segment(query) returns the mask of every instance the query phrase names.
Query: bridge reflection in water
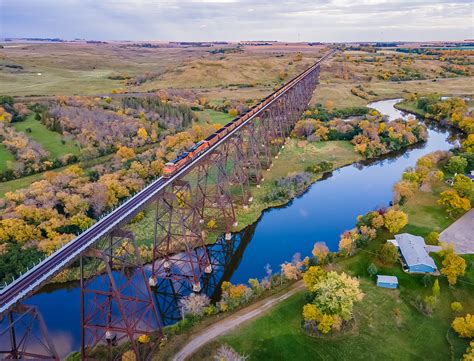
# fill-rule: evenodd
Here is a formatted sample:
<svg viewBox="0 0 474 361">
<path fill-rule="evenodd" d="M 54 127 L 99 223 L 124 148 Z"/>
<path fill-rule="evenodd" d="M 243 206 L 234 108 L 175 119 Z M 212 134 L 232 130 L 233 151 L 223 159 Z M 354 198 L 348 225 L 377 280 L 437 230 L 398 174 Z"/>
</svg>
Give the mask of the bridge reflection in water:
<svg viewBox="0 0 474 361">
<path fill-rule="evenodd" d="M 79 295 L 81 290 L 79 282 L 68 282 L 70 283 L 45 286 L 40 292 L 25 301 L 25 307 L 32 307 L 31 311 L 24 314 L 13 314 L 18 349 L 24 344 L 30 353 L 36 353 L 36 356 L 47 355 L 53 347 L 62 360 L 71 352 L 79 350 L 81 337 L 81 328 Z M 230 280 L 234 272 L 238 267 L 246 248 L 253 236 L 256 227 L 256 223 L 247 227 L 240 232 L 232 234 L 231 240 L 226 240 L 224 235 L 220 236 L 215 244 L 206 246 L 212 268 L 212 273 L 202 275 L 200 281 L 202 287 L 201 294 L 206 294 L 214 302 L 219 300 L 222 282 Z M 169 278 L 158 280 L 157 286 L 151 288 L 159 319 L 162 326 L 172 325 L 182 318 L 179 300 L 191 294 L 192 290 L 190 280 Z M 114 279 L 119 283 L 118 287 L 131 282 L 137 285 L 143 285 L 142 277 L 131 269 L 125 272 L 113 271 Z M 7 328 L 9 321 L 8 317 L 4 317 L 0 322 L 0 350 L 4 351 L 5 347 L 12 344 Z M 99 275 L 90 280 L 91 288 L 100 290 L 109 288 L 109 277 L 105 275 Z M 106 298 L 99 299 L 94 303 L 88 302 L 86 297 L 86 307 L 91 309 L 86 314 L 98 316 L 97 307 L 105 309 L 108 305 Z M 109 316 L 111 320 L 119 317 L 119 309 L 112 303 Z M 48 344 L 48 336 L 44 323 L 48 325 L 51 338 L 54 342 L 54 346 Z M 144 267 L 146 277 L 151 276 L 151 263 Z M 136 287 L 125 290 L 125 296 L 130 292 L 137 292 Z M 119 339 L 122 335 L 116 331 L 114 336 Z M 41 318 L 41 314 L 35 311 L 40 311 L 45 317 L 45 323 Z M 65 291 L 59 297 L 57 290 Z M 203 249 L 196 249 L 195 252 L 199 254 Z M 183 270 L 170 270 L 179 273 Z M 96 320 L 98 325 L 104 323 Z M 23 335 L 28 337 L 23 341 Z M 28 358 L 26 353 L 23 357 Z"/>
</svg>

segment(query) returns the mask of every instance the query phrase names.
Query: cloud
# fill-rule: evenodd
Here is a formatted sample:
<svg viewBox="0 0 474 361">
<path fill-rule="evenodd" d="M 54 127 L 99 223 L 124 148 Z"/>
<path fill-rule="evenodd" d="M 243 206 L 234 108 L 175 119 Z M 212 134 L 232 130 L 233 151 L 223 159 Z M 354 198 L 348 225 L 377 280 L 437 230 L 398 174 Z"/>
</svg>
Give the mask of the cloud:
<svg viewBox="0 0 474 361">
<path fill-rule="evenodd" d="M 82 38 L 104 40 L 248 40 L 258 40 L 263 39 L 289 41 L 295 40 L 318 41 L 445 40 L 460 40 L 473 37 L 472 19 L 473 3 L 469 0 L 444 0 L 432 1 L 410 0 L 299 0 L 261 0 L 100 0 L 1 0 L 0 5 L 0 37 L 45 37 Z"/>
</svg>

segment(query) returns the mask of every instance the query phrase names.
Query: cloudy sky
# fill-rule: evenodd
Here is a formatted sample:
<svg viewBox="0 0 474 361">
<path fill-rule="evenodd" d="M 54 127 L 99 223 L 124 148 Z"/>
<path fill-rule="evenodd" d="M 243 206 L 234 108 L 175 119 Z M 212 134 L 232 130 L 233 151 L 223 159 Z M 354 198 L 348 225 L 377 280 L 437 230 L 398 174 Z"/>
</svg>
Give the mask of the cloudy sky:
<svg viewBox="0 0 474 361">
<path fill-rule="evenodd" d="M 341 41 L 380 41 L 403 40 L 417 41 L 440 40 L 460 40 L 474 38 L 473 29 L 473 0 L 304 0 L 296 1 L 274 0 L 63 0 L 0 0 L 0 37 L 59 37 L 67 39 L 81 38 L 103 40 L 180 40 L 199 41 L 222 40 Z"/>
</svg>

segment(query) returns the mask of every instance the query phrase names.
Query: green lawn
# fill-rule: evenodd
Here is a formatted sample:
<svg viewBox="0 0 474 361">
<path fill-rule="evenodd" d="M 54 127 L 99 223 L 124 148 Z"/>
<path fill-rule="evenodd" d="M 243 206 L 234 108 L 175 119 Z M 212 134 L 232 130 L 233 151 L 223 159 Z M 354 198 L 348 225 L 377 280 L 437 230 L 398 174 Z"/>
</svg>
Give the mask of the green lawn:
<svg viewBox="0 0 474 361">
<path fill-rule="evenodd" d="M 432 289 L 424 287 L 421 275 L 409 275 L 403 272 L 399 264 L 387 269 L 379 268 L 379 274 L 395 275 L 399 278 L 400 290 L 388 290 L 375 287 L 374 280 L 369 278 L 366 269 L 373 260 L 373 253 L 378 245 L 385 240 L 387 235 L 383 235 L 366 250 L 360 252 L 354 256 L 336 264 L 336 269 L 344 271 L 360 278 L 365 298 L 355 308 L 355 326 L 341 334 L 335 334 L 320 338 L 309 337 L 301 331 L 302 307 L 306 302 L 304 292 L 298 293 L 275 307 L 265 315 L 239 328 L 207 346 L 196 355 L 193 360 L 206 359 L 220 343 L 227 343 L 239 352 L 250 356 L 248 360 L 419 360 L 450 360 L 452 354 L 457 361 L 467 348 L 468 342 L 450 333 L 447 340 L 447 335 L 452 319 L 456 316 L 450 308 L 451 301 L 460 301 L 464 307 L 462 314 L 474 311 L 474 288 L 472 281 L 474 274 L 473 268 L 461 279 L 455 287 L 449 287 L 445 279 L 440 279 L 441 293 L 440 300 L 432 316 L 423 315 L 414 305 L 418 297 L 429 295 Z M 474 258 L 470 255 L 468 262 Z M 400 317 L 394 314 L 399 311 Z"/>
<path fill-rule="evenodd" d="M 4 171 L 8 168 L 7 165 L 7 161 L 11 161 L 14 162 L 15 160 L 14 156 L 10 153 L 10 152 L 4 145 L 0 143 L 0 172 Z"/>
<path fill-rule="evenodd" d="M 410 198 L 402 207 L 402 209 L 409 214 L 409 225 L 405 227 L 404 231 L 418 235 L 425 236 L 432 231 L 440 232 L 454 222 L 455 218 L 449 216 L 441 205 L 437 204 L 437 201 L 440 197 L 440 193 L 450 188 L 445 184 L 443 183 L 431 192 L 424 192 L 418 191 L 415 196 Z"/>
<path fill-rule="evenodd" d="M 195 112 L 197 115 L 200 122 L 205 122 L 211 124 L 219 124 L 224 125 L 226 124 L 234 118 L 227 113 L 217 111 L 210 109 L 206 109 L 202 111 L 197 111 Z"/>
<path fill-rule="evenodd" d="M 64 145 L 62 135 L 49 129 L 39 121 L 35 120 L 33 114 L 32 114 L 21 122 L 13 123 L 15 129 L 20 132 L 24 132 L 28 137 L 34 140 L 50 153 L 53 159 L 57 159 L 66 154 L 79 154 L 79 147 L 72 141 L 65 141 Z M 31 132 L 25 130 L 29 128 Z"/>
</svg>

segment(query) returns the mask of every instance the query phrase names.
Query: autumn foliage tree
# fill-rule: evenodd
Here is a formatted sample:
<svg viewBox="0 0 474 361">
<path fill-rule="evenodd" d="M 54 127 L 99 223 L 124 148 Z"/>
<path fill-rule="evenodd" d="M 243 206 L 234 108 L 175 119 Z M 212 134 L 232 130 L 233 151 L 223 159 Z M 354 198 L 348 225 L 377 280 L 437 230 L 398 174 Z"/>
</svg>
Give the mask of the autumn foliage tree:
<svg viewBox="0 0 474 361">
<path fill-rule="evenodd" d="M 354 304 L 361 301 L 364 296 L 359 287 L 359 281 L 355 278 L 353 278 L 344 273 L 331 272 L 325 273 L 318 267 L 310 267 L 303 277 L 304 281 L 309 291 L 313 302 L 306 304 L 303 308 L 303 317 L 305 321 L 305 328 L 314 332 L 316 329 L 324 335 L 332 330 L 339 330 L 344 321 L 349 321 L 352 317 Z"/>
<path fill-rule="evenodd" d="M 446 255 L 442 263 L 441 273 L 446 276 L 450 285 L 456 285 L 458 277 L 464 275 L 466 268 L 466 261 L 461 257 L 451 252 Z"/>
<path fill-rule="evenodd" d="M 474 315 L 468 314 L 464 317 L 457 317 L 453 320 L 452 325 L 453 329 L 458 333 L 460 337 L 467 338 L 474 338 Z"/>
<path fill-rule="evenodd" d="M 450 215 L 455 216 L 462 214 L 470 210 L 471 206 L 469 199 L 461 197 L 456 190 L 448 190 L 440 193 L 440 199 L 438 200 L 438 204 L 442 205 Z"/>
<path fill-rule="evenodd" d="M 395 208 L 391 208 L 391 209 L 387 211 L 384 215 L 384 224 L 387 229 L 390 233 L 396 233 L 408 224 L 408 215 L 404 212 Z"/>
<path fill-rule="evenodd" d="M 318 259 L 318 263 L 325 263 L 326 260 L 329 254 L 329 250 L 325 243 L 326 242 L 316 242 L 314 245 L 312 252 L 313 256 Z"/>
</svg>

